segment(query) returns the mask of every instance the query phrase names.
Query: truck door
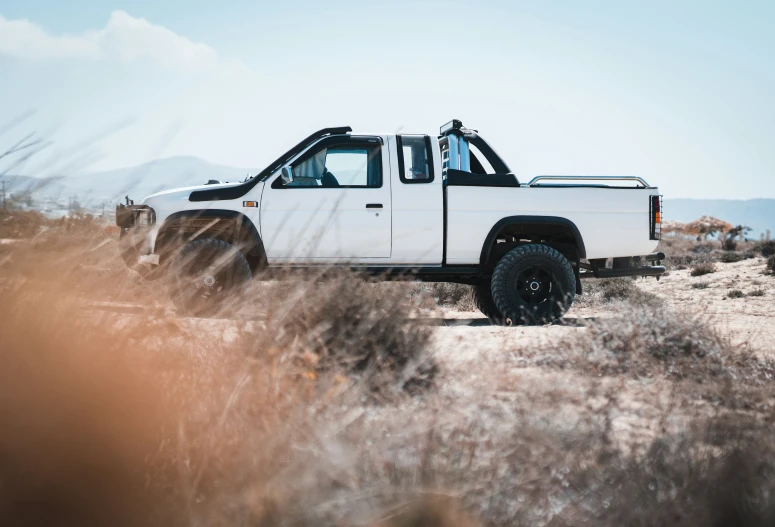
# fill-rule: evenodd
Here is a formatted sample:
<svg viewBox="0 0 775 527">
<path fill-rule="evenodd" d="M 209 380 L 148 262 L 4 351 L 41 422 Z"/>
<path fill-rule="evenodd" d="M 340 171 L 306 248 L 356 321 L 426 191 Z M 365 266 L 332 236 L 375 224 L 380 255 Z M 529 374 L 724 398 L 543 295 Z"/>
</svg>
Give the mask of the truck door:
<svg viewBox="0 0 775 527">
<path fill-rule="evenodd" d="M 391 261 L 396 265 L 440 265 L 443 259 L 444 229 L 444 201 L 439 144 L 436 138 L 420 135 L 399 135 L 391 138 L 392 165 L 397 167 L 397 174 L 392 183 L 393 217 L 393 240 Z"/>
<path fill-rule="evenodd" d="M 341 135 L 324 138 L 292 162 L 293 182 L 284 183 L 279 172 L 270 179 L 262 194 L 260 214 L 261 232 L 269 262 L 302 262 L 315 263 L 345 261 L 357 261 L 373 258 L 389 258 L 391 254 L 391 200 L 388 156 L 383 154 L 382 137 Z"/>
</svg>

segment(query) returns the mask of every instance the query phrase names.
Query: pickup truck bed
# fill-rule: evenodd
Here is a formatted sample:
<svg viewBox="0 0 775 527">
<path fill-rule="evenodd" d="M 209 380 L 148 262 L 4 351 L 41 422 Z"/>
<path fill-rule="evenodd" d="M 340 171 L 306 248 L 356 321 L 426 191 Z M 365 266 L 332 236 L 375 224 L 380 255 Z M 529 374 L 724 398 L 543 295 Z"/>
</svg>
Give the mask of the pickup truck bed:
<svg viewBox="0 0 775 527">
<path fill-rule="evenodd" d="M 527 222 L 532 225 L 538 222 L 560 222 L 575 226 L 580 237 L 580 257 L 590 259 L 624 257 L 650 254 L 656 247 L 656 243 L 649 239 L 649 200 L 655 189 L 643 188 L 617 188 L 574 186 L 527 188 L 499 188 L 497 193 L 492 193 L 493 188 L 449 186 L 447 190 L 448 235 L 447 242 L 447 264 L 479 264 L 483 244 L 493 227 L 503 221 Z"/>
</svg>

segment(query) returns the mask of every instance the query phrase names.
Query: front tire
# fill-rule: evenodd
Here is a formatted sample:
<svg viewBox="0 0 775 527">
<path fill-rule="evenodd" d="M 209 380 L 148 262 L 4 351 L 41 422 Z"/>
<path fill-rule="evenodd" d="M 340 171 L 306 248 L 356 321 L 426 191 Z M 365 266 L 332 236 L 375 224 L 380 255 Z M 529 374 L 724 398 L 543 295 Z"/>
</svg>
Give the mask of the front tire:
<svg viewBox="0 0 775 527">
<path fill-rule="evenodd" d="M 219 316 L 230 310 L 238 308 L 244 286 L 252 279 L 252 273 L 248 262 L 243 254 L 231 244 L 222 240 L 207 238 L 192 241 L 185 245 L 173 258 L 168 269 L 168 288 L 170 299 L 181 314 L 202 317 Z"/>
<path fill-rule="evenodd" d="M 555 249 L 542 244 L 529 244 L 512 249 L 497 263 L 492 277 L 491 288 L 494 303 L 506 319 L 515 325 L 540 325 L 559 320 L 570 308 L 575 297 L 576 280 L 573 268 L 565 257 Z"/>
</svg>

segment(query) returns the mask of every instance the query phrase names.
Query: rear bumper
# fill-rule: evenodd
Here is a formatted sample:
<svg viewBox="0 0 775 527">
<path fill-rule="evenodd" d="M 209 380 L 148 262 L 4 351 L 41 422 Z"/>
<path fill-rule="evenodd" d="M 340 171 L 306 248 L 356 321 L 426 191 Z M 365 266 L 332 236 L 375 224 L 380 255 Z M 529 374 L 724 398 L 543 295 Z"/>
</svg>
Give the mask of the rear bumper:
<svg viewBox="0 0 775 527">
<path fill-rule="evenodd" d="M 591 265 L 581 265 L 586 271 L 579 274 L 579 278 L 609 278 L 633 276 L 653 276 L 658 277 L 666 272 L 666 267 L 660 263 L 666 258 L 665 254 L 661 252 L 657 252 L 641 257 L 637 257 L 632 259 L 636 264 L 641 258 L 653 264 L 648 266 L 631 265 L 633 266 L 608 268 Z"/>
</svg>

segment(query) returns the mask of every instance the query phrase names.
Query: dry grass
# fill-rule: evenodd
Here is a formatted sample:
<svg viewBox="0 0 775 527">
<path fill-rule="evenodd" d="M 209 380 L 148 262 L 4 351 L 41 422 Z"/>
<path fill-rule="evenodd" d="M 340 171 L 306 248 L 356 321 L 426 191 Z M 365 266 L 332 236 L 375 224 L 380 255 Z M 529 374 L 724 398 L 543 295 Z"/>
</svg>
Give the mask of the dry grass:
<svg viewBox="0 0 775 527">
<path fill-rule="evenodd" d="M 477 309 L 474 299 L 472 286 L 453 283 L 437 282 L 417 284 L 414 288 L 417 293 L 434 299 L 435 303 L 440 306 L 451 308 L 460 311 L 476 311 Z"/>
<path fill-rule="evenodd" d="M 6 428 L 0 439 L 5 462 L 0 462 L 0 481 L 15 480 L 0 504 L 0 524 L 45 524 L 120 525 L 235 523 L 247 515 L 259 522 L 281 485 L 306 488 L 303 480 L 319 469 L 325 492 L 334 492 L 338 485 L 328 454 L 327 433 L 334 439 L 350 419 L 357 419 L 372 405 L 383 400 L 402 405 L 406 388 L 418 397 L 429 388 L 437 367 L 426 355 L 429 328 L 408 322 L 406 300 L 370 294 L 370 285 L 350 275 L 321 281 L 308 279 L 273 304 L 273 316 L 248 325 L 227 325 L 208 337 L 161 310 L 149 309 L 147 316 L 125 318 L 92 311 L 77 290 L 21 278 L 5 285 L 4 302 L 0 308 L 0 331 L 4 343 L 0 413 L 7 423 L 28 424 Z M 324 507 L 310 518 L 326 518 L 332 512 Z M 30 500 L 43 505 L 40 516 L 29 506 Z"/>
<path fill-rule="evenodd" d="M 767 428 L 771 425 L 747 421 L 741 417 L 730 419 L 720 417 L 704 426 L 688 430 L 681 435 L 661 438 L 653 443 L 643 458 L 625 463 L 605 484 L 616 491 L 604 494 L 610 501 L 599 501 L 599 525 L 670 526 L 721 525 L 758 526 L 771 525 L 775 517 L 775 486 L 772 479 L 775 474 L 775 457 Z"/>
<path fill-rule="evenodd" d="M 524 363 L 563 369 L 577 369 L 584 372 L 616 377 L 685 379 L 712 386 L 714 391 L 731 380 L 759 385 L 769 384 L 775 374 L 775 363 L 758 357 L 744 345 L 733 345 L 716 330 L 704 323 L 702 314 L 692 315 L 676 312 L 666 306 L 626 305 L 625 314 L 617 317 L 594 319 L 588 322 L 586 331 L 547 346 Z"/>
<path fill-rule="evenodd" d="M 760 242 L 742 241 L 734 240 L 733 246 L 717 241 L 698 241 L 694 239 L 678 236 L 668 236 L 663 237 L 659 244 L 658 250 L 665 252 L 667 258 L 664 264 L 670 269 L 682 269 L 692 265 L 717 262 L 731 263 L 754 257 L 760 251 L 762 246 Z"/>
<path fill-rule="evenodd" d="M 644 291 L 636 286 L 636 279 L 630 278 L 610 278 L 604 279 L 586 280 L 583 285 L 583 295 L 577 297 L 575 304 L 582 306 L 598 306 L 608 304 L 612 302 L 630 302 L 636 304 L 642 304 L 652 306 L 658 306 L 663 303 L 661 299 L 655 295 Z"/>
<path fill-rule="evenodd" d="M 30 238 L 38 234 L 49 222 L 40 214 L 36 212 L 26 211 L 11 211 L 0 209 L 0 239 L 15 239 Z"/>
<path fill-rule="evenodd" d="M 351 275 L 296 277 L 294 282 L 262 282 L 251 287 L 250 321 L 177 319 L 164 305 L 156 283 L 136 285 L 146 311 L 131 316 L 93 310 L 93 299 L 128 298 L 111 234 L 88 224 L 51 227 L 51 243 L 16 244 L 0 260 L 0 284 L 5 300 L 0 306 L 0 419 L 0 525 L 310 525 L 623 525 L 772 524 L 774 506 L 772 429 L 773 368 L 705 326 L 700 318 L 677 314 L 640 296 L 632 280 L 603 282 L 591 294 L 603 304 L 618 302 L 626 316 L 590 321 L 586 329 L 569 328 L 568 339 L 544 349 L 515 351 L 518 368 L 488 359 L 446 370 L 431 354 L 432 330 L 411 321 L 422 295 L 403 284 L 371 284 Z M 634 404 L 650 408 L 648 432 L 634 441 L 621 433 Z M 92 268 L 112 270 L 99 276 Z"/>
<path fill-rule="evenodd" d="M 769 257 L 775 255 L 775 240 L 768 240 L 766 241 L 762 241 L 755 245 L 754 250 L 760 253 L 764 257 Z"/>
<path fill-rule="evenodd" d="M 739 253 L 732 251 L 728 251 L 721 254 L 719 260 L 723 263 L 733 263 L 738 262 L 746 258 L 745 256 Z"/>
<path fill-rule="evenodd" d="M 345 371 L 353 373 L 372 390 L 381 392 L 382 397 L 395 388 L 415 390 L 430 387 L 437 368 L 432 359 L 424 355 L 430 336 L 430 328 L 415 323 L 408 319 L 413 310 L 407 299 L 406 291 L 399 288 L 377 288 L 360 277 L 351 273 L 328 272 L 325 277 L 311 276 L 285 287 L 285 295 L 267 295 L 269 301 L 265 323 L 268 331 L 274 334 L 272 345 L 300 358 L 316 372 Z"/>
<path fill-rule="evenodd" d="M 692 266 L 690 273 L 692 277 L 702 276 L 716 272 L 717 268 L 716 268 L 715 264 L 708 262 L 705 262 Z"/>
</svg>

